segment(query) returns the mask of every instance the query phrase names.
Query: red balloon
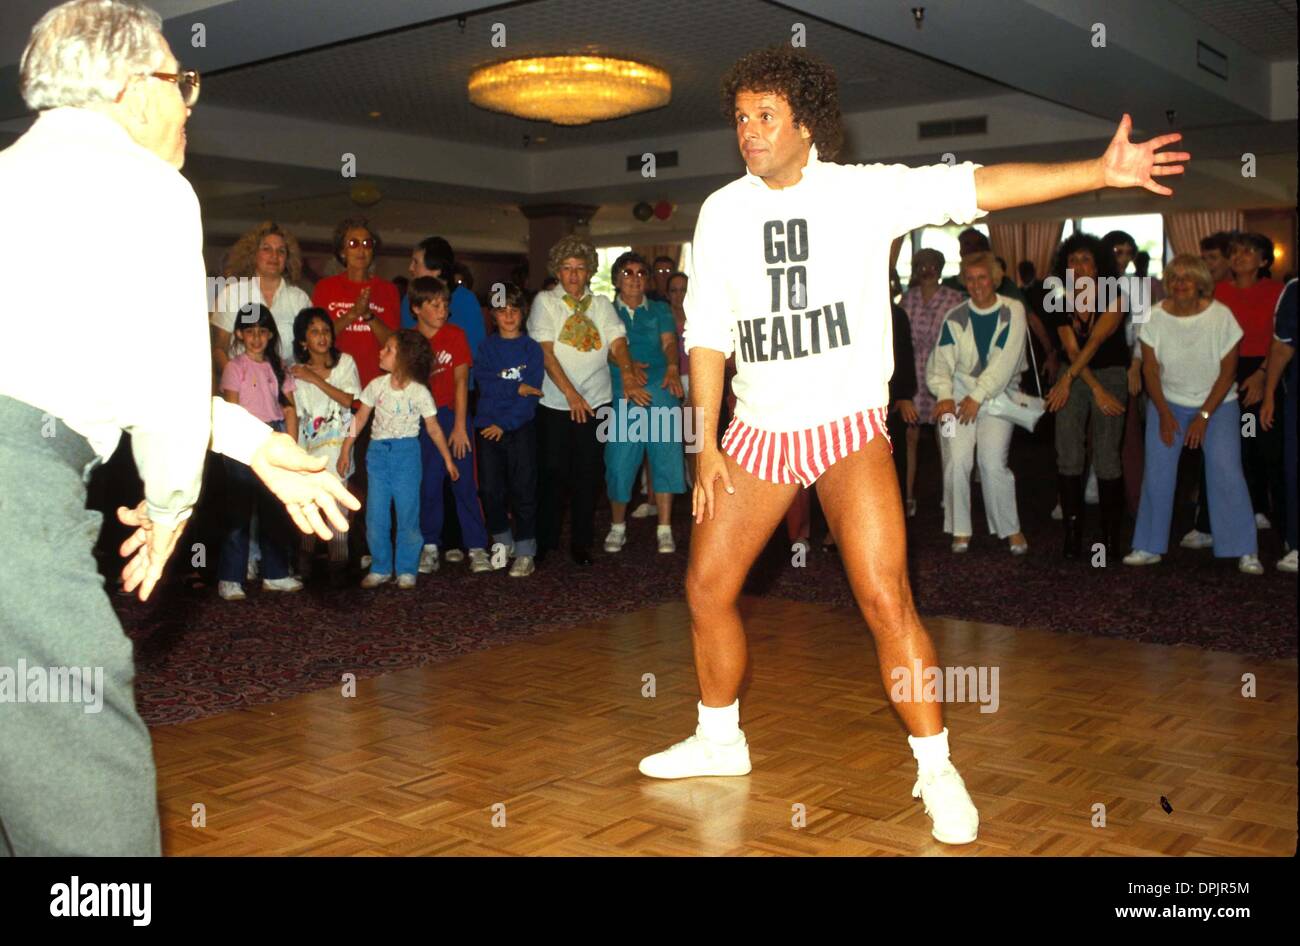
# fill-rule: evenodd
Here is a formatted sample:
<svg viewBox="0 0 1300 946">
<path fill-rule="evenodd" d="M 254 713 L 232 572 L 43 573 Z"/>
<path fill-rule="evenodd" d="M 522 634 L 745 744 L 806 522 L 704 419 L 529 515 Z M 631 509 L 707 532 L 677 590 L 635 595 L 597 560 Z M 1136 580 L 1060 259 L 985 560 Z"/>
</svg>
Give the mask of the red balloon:
<svg viewBox="0 0 1300 946">
<path fill-rule="evenodd" d="M 655 218 L 662 220 L 667 220 L 671 215 L 673 208 L 672 204 L 665 200 L 662 200 L 655 204 L 653 211 Z"/>
</svg>

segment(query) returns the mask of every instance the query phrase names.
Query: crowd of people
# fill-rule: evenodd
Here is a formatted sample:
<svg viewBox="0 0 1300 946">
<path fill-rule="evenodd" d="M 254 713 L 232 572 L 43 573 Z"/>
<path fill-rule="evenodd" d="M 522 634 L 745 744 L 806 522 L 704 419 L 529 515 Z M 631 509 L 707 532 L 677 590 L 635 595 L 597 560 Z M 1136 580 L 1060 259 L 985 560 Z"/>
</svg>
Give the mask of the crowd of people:
<svg viewBox="0 0 1300 946">
<path fill-rule="evenodd" d="M 548 286 L 534 296 L 512 283 L 495 284 L 481 306 L 446 239 L 431 236 L 417 244 L 400 287 L 373 272 L 381 237 L 366 219 L 346 219 L 334 230 L 333 250 L 342 271 L 319 282 L 310 298 L 293 284 L 302 270 L 301 249 L 292 234 L 271 221 L 241 236 L 227 255 L 210 323 L 218 393 L 323 458 L 365 503 L 363 540 L 337 535 L 328 542 L 329 577 L 336 586 L 345 583 L 352 557 L 366 571 L 361 587 L 415 588 L 418 575 L 436 573 L 442 561 L 468 561 L 471 574 L 508 569 L 511 577 L 527 577 L 558 545 L 567 508 L 570 556 L 578 565 L 590 565 L 597 505 L 603 492 L 610 504 L 612 524 L 602 548 L 616 554 L 627 543 L 627 518 L 657 517 L 656 546 L 662 554 L 677 551 L 672 529 L 673 497 L 686 492 L 688 477 L 682 409 L 690 369 L 680 345 L 687 278 L 670 258 L 624 253 L 612 265 L 613 299 L 591 293 L 598 257 L 589 241 L 567 236 L 550 250 Z M 312 568 L 316 537 L 295 539 L 283 512 L 264 488 L 228 461 L 218 591 L 228 601 L 245 598 L 244 582 L 260 576 L 264 591 L 298 591 Z M 639 486 L 646 500 L 628 510 Z"/>
<path fill-rule="evenodd" d="M 366 219 L 346 219 L 335 229 L 333 249 L 342 271 L 319 282 L 310 298 L 298 287 L 303 257 L 294 236 L 276 223 L 262 223 L 238 239 L 223 262 L 227 285 L 210 318 L 218 392 L 322 457 L 365 503 L 364 528 L 328 541 L 329 579 L 346 584 L 350 560 L 366 571 L 361 587 L 415 587 L 418 576 L 468 558 L 470 572 L 528 577 L 558 546 L 567 513 L 570 557 L 579 565 L 591 565 L 597 506 L 608 500 L 612 522 L 602 549 L 616 555 L 628 540 L 628 518 L 655 518 L 657 551 L 675 553 L 672 504 L 691 484 L 684 423 L 663 427 L 662 417 L 681 419 L 689 390 L 689 364 L 682 347 L 688 277 L 671 257 L 623 253 L 611 266 L 612 299 L 590 291 L 598 260 L 591 242 L 571 235 L 553 246 L 541 292 L 504 282 L 475 297 L 471 276 L 443 237 L 428 237 L 413 249 L 406 277 L 390 282 L 373 274 L 381 237 Z M 1180 544 L 1236 559 L 1243 573 L 1262 573 L 1255 531 L 1285 524 L 1284 572 L 1296 570 L 1294 478 L 1294 370 L 1294 281 L 1287 287 L 1271 277 L 1272 244 L 1258 233 L 1215 233 L 1202 241 L 1201 256 L 1179 255 L 1165 267 L 1164 280 L 1137 292 L 1099 292 L 1109 278 L 1146 274 L 1148 262 L 1128 233 L 1073 234 L 1055 252 L 1051 283 L 1022 261 L 1015 282 L 980 230 L 962 232 L 959 272 L 945 280 L 943 253 L 926 247 L 913 255 L 910 284 L 893 305 L 895 366 L 888 420 L 907 517 L 915 516 L 920 438 L 932 435 L 939 449 L 943 526 L 955 554 L 967 551 L 973 539 L 972 480 L 980 485 L 987 527 L 1015 556 L 1028 554 L 1009 457 L 1016 421 L 999 408 L 1006 393 L 1037 394 L 1053 416 L 1063 556 L 1084 558 L 1086 506 L 1099 506 L 1096 542 L 1125 565 L 1155 564 L 1167 552 L 1181 452 L 1196 450 L 1193 527 Z M 244 598 L 243 581 L 260 577 L 264 591 L 297 591 L 312 568 L 317 538 L 295 535 L 281 506 L 238 462 L 227 458 L 219 594 L 228 599 Z M 809 548 L 811 493 L 798 492 L 785 521 L 791 542 Z"/>
<path fill-rule="evenodd" d="M 1045 411 L 1054 413 L 1059 505 L 1052 516 L 1063 521 L 1062 553 L 1067 558 L 1083 557 L 1085 505 L 1099 505 L 1098 543 L 1129 566 L 1156 564 L 1167 551 L 1181 451 L 1197 450 L 1194 525 L 1179 544 L 1236 560 L 1242 573 L 1262 574 L 1256 531 L 1284 527 L 1284 553 L 1276 567 L 1297 571 L 1295 472 L 1295 279 L 1285 285 L 1272 277 L 1273 243 L 1258 232 L 1214 233 L 1201 241 L 1201 255 L 1179 254 L 1166 265 L 1162 283 L 1141 288 L 1118 277 L 1146 277 L 1149 260 L 1128 233 L 1073 234 L 1055 252 L 1052 282 L 1036 280 L 1033 265 L 1021 265 L 1022 284 L 1011 283 L 982 233 L 970 228 L 961 234 L 960 276 L 940 283 L 945 258 L 935 249 L 921 249 L 912 259 L 912 282 L 899 300 L 911 335 L 901 344 L 895 331 L 896 362 L 905 360 L 903 344 L 910 346 L 916 382 L 895 397 L 893 409 L 908 418 L 903 486 L 908 516 L 916 514 L 917 446 L 924 427 L 932 426 L 940 449 L 944 524 L 956 553 L 967 551 L 971 540 L 970 481 L 977 463 L 989 532 L 1007 541 L 1013 555 L 1028 552 L 1017 512 L 1014 477 L 1006 465 L 1013 424 L 994 402 L 999 394 L 1022 391 L 1029 349 L 1038 351 L 1029 379 L 1041 374 Z M 1135 514 L 1136 526 L 1125 555 L 1126 511 Z M 1142 450 L 1124 451 L 1125 437 L 1137 438 Z"/>
</svg>

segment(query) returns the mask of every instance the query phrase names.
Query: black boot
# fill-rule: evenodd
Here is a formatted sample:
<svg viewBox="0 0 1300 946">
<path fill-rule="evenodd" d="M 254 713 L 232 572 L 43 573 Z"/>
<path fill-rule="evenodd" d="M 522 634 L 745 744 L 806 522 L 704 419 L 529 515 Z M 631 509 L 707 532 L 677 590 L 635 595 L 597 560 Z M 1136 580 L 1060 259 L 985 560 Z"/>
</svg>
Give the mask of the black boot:
<svg viewBox="0 0 1300 946">
<path fill-rule="evenodd" d="M 1102 533 L 1102 541 L 1105 548 L 1107 565 L 1116 564 L 1123 553 L 1122 547 L 1125 519 L 1126 498 L 1123 477 L 1108 480 L 1099 478 L 1098 482 Z"/>
<path fill-rule="evenodd" d="M 1058 481 L 1064 530 L 1063 557 L 1067 559 L 1078 559 L 1082 553 L 1082 518 L 1084 507 L 1084 487 L 1082 475 L 1067 476 L 1058 474 Z"/>
</svg>

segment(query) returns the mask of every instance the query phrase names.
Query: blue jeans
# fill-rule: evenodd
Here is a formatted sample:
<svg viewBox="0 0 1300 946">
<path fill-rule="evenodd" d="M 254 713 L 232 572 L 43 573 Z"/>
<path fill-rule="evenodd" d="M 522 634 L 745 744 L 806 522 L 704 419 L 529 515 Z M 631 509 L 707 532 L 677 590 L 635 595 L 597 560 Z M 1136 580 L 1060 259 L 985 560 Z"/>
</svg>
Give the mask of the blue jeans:
<svg viewBox="0 0 1300 946">
<path fill-rule="evenodd" d="M 417 574 L 421 544 L 419 517 L 421 466 L 420 447 L 417 437 L 391 439 L 372 439 L 366 455 L 366 466 L 369 485 L 366 509 L 366 533 L 372 559 L 370 573 L 384 575 Z M 395 561 L 390 509 L 396 508 L 396 550 Z"/>
<path fill-rule="evenodd" d="M 228 457 L 223 457 L 226 471 L 226 536 L 223 544 L 218 572 L 219 581 L 242 583 L 245 579 L 250 550 L 250 521 L 256 512 L 261 550 L 261 574 L 264 579 L 281 579 L 289 576 L 288 565 L 293 526 L 283 505 L 256 476 L 248 466 Z M 284 432 L 284 422 L 274 422 L 270 426 L 280 432 Z"/>
<path fill-rule="evenodd" d="M 513 547 L 518 556 L 535 556 L 537 552 L 536 531 L 537 503 L 537 447 L 535 422 L 531 420 L 518 429 L 504 432 L 500 441 L 487 440 L 478 432 L 479 465 L 482 479 L 482 489 L 492 541 Z M 513 531 L 509 515 L 513 513 Z"/>
<path fill-rule="evenodd" d="M 420 485 L 419 519 L 424 544 L 441 545 L 444 512 L 443 485 L 447 472 L 443 459 L 422 424 L 419 435 L 420 448 L 423 466 L 423 475 Z M 488 539 L 484 518 L 477 491 L 473 445 L 473 427 L 466 431 L 470 435 L 471 449 L 460 459 L 453 458 L 460 477 L 451 484 L 464 544 L 467 549 L 487 549 Z M 449 444 L 455 417 L 453 409 L 443 407 L 438 409 L 437 420 Z"/>
<path fill-rule="evenodd" d="M 1250 495 L 1242 469 L 1241 448 L 1240 409 L 1236 400 L 1223 402 L 1211 416 L 1203 439 L 1209 511 L 1213 524 L 1213 549 L 1216 557 L 1236 557 L 1257 552 L 1257 538 Z M 1187 428 L 1198 412 L 1197 408 L 1168 404 L 1179 426 L 1172 446 L 1166 446 L 1160 438 L 1159 416 L 1154 404 L 1148 402 L 1145 436 L 1145 463 L 1141 497 L 1133 543 L 1134 549 L 1160 554 L 1167 552 L 1179 456 Z"/>
</svg>

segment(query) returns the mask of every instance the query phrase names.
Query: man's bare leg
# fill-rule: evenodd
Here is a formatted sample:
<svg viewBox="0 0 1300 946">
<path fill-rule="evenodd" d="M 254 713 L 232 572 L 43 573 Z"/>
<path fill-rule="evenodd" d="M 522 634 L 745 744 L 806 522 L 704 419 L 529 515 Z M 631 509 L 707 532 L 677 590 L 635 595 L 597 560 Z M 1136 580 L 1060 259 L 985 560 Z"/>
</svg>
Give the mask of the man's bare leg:
<svg viewBox="0 0 1300 946">
<path fill-rule="evenodd" d="M 894 465 L 885 438 L 876 437 L 861 450 L 833 464 L 818 481 L 817 488 L 829 526 L 836 537 L 854 596 L 876 642 L 881 679 L 888 693 L 896 684 L 890 673 L 901 666 L 911 672 L 917 658 L 925 668 L 938 665 L 934 644 L 917 616 L 907 573 L 905 524 Z M 942 710 L 937 702 L 907 702 L 893 704 L 911 735 L 922 736 L 936 735 L 943 729 Z"/>
<path fill-rule="evenodd" d="M 854 595 L 875 639 L 882 682 L 892 699 L 897 680 L 890 674 L 899 667 L 912 676 L 918 663 L 923 670 L 939 666 L 936 651 L 917 615 L 907 575 L 905 526 L 895 470 L 887 440 L 878 436 L 857 452 L 835 463 L 818 481 L 819 494 L 829 524 L 837 538 Z M 944 727 L 940 703 L 907 699 L 893 703 L 910 734 L 908 741 L 918 765 L 918 778 L 912 796 L 923 798 L 926 812 L 933 819 L 932 836 L 945 843 L 962 844 L 976 840 L 979 817 L 961 778 L 949 760 L 947 731 Z M 902 688 L 905 697 L 914 692 L 912 685 Z"/>
<path fill-rule="evenodd" d="M 735 493 L 729 495 L 722 488 L 715 489 L 715 516 L 693 525 L 686 583 L 686 596 L 691 615 L 692 637 L 702 702 L 709 707 L 727 706 L 736 700 L 747 660 L 746 642 L 737 602 L 748 572 L 784 516 L 799 486 L 768 483 L 750 474 L 727 455 L 726 462 Z"/>
<path fill-rule="evenodd" d="M 714 516 L 694 524 L 686 582 L 695 662 L 700 687 L 699 724 L 693 737 L 640 761 L 640 772 L 656 778 L 679 778 L 714 775 L 744 775 L 750 771 L 749 750 L 739 726 L 738 694 L 747 662 L 746 640 L 737 604 L 742 585 L 752 565 L 783 518 L 797 486 L 767 483 L 740 468 L 730 457 L 724 457 L 734 493 L 728 494 L 720 484 L 714 492 Z"/>
</svg>

